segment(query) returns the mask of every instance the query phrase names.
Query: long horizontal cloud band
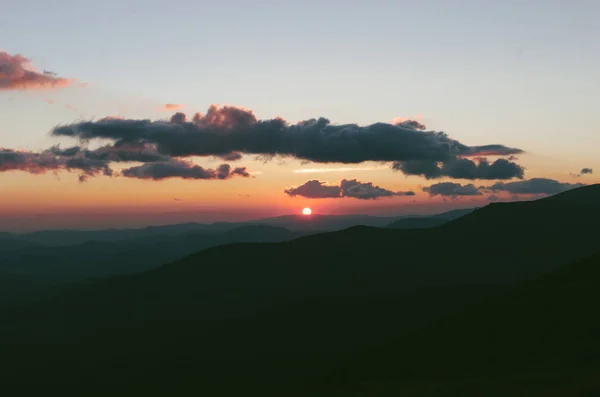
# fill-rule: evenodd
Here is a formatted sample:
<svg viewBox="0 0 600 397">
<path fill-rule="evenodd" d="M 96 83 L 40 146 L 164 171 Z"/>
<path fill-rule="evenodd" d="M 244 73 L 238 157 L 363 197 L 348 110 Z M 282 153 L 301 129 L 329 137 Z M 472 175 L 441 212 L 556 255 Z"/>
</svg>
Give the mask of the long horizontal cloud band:
<svg viewBox="0 0 600 397">
<path fill-rule="evenodd" d="M 322 181 L 316 180 L 311 180 L 299 186 L 292 187 L 283 191 L 288 195 L 293 197 L 298 196 L 308 198 L 342 198 L 346 197 L 366 200 L 371 199 L 376 199 L 381 197 L 404 196 L 412 196 L 416 194 L 412 191 L 400 192 L 396 192 L 373 185 L 371 182 L 360 182 L 356 179 L 350 180 L 343 179 L 338 185 L 329 185 Z"/>
<path fill-rule="evenodd" d="M 0 148 L 0 172 L 13 171 L 23 171 L 35 174 L 63 171 L 79 171 L 79 181 L 85 182 L 90 177 L 99 175 L 114 176 L 114 172 L 110 167 L 108 162 L 145 162 L 145 164 L 128 168 L 122 171 L 121 175 L 125 177 L 142 179 L 161 180 L 171 178 L 196 179 L 228 179 L 235 176 L 250 177 L 245 167 L 232 168 L 229 164 L 222 164 L 216 169 L 206 169 L 190 162 L 170 158 L 151 151 L 144 147 L 121 147 L 116 149 L 112 147 L 103 147 L 92 151 L 74 147 L 63 149 L 53 147 L 45 151 L 38 153 Z"/>
<path fill-rule="evenodd" d="M 325 118 L 311 119 L 292 125 L 281 119 L 258 120 L 251 111 L 231 106 L 219 107 L 211 106 L 206 115 L 197 114 L 189 121 L 184 113 L 177 113 L 167 121 L 133 120 L 109 118 L 58 126 L 51 131 L 51 135 L 75 137 L 85 141 L 96 139 L 110 139 L 118 146 L 132 144 L 154 146 L 158 154 L 174 157 L 201 156 L 218 156 L 234 160 L 240 158 L 240 153 L 259 155 L 267 159 L 274 156 L 287 156 L 318 163 L 360 163 L 368 161 L 394 162 L 394 169 L 409 175 L 422 175 L 429 178 L 447 176 L 455 178 L 478 179 L 507 179 L 523 177 L 523 169 L 515 163 L 503 158 L 489 165 L 485 159 L 477 163 L 464 157 L 479 157 L 488 155 L 507 156 L 522 153 L 521 149 L 507 147 L 499 144 L 479 146 L 469 146 L 450 138 L 445 132 L 427 131 L 423 125 L 409 120 L 397 124 L 377 123 L 365 126 L 355 124 L 333 125 Z"/>
<path fill-rule="evenodd" d="M 531 178 L 533 179 L 505 183 L 501 182 L 488 186 L 481 186 L 477 187 L 473 184 L 462 185 L 459 183 L 449 182 L 445 182 L 434 184 L 428 187 L 424 187 L 423 191 L 427 192 L 431 196 L 436 196 L 451 197 L 455 198 L 463 196 L 479 196 L 485 193 L 506 193 L 514 195 L 551 195 L 559 193 L 575 188 L 581 187 L 586 185 L 581 183 L 573 184 L 560 182 L 556 180 L 545 178 Z M 497 199 L 497 196 L 490 196 L 492 200 Z"/>
</svg>

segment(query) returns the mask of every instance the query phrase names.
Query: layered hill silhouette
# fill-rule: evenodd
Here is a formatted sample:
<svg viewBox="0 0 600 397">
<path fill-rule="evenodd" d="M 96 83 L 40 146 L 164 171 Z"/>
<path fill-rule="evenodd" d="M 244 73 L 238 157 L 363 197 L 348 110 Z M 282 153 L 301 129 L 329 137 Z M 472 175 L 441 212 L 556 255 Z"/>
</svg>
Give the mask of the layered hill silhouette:
<svg viewBox="0 0 600 397">
<path fill-rule="evenodd" d="M 85 384 L 96 390 L 111 390 L 154 391 L 162 385 L 218 395 L 251 390 L 289 395 L 331 372 L 331 368 L 404 333 L 413 332 L 439 318 L 459 311 L 479 300 L 493 297 L 520 283 L 548 275 L 568 263 L 595 254 L 600 211 L 598 184 L 533 202 L 490 205 L 432 229 L 384 229 L 360 226 L 341 231 L 308 236 L 285 242 L 263 244 L 245 243 L 213 247 L 148 272 L 78 283 L 47 299 L 0 312 L 0 339 L 3 381 L 26 383 L 34 375 L 39 385 Z M 425 376 L 415 369 L 414 377 Z"/>
<path fill-rule="evenodd" d="M 14 234 L 0 232 L 0 252 L 6 249 L 32 247 L 37 245 L 52 246 L 66 246 L 80 244 L 91 241 L 100 242 L 117 242 L 156 237 L 160 238 L 191 233 L 216 234 L 220 235 L 229 231 L 248 226 L 268 226 L 284 228 L 294 233 L 307 234 L 341 230 L 358 225 L 378 227 L 383 227 L 397 220 L 420 218 L 433 218 L 450 220 L 473 210 L 455 210 L 433 215 L 410 215 L 391 217 L 384 217 L 364 215 L 325 215 L 315 214 L 311 216 L 295 215 L 287 215 L 241 222 L 217 222 L 209 224 L 189 223 L 160 226 L 151 226 L 138 229 L 71 230 L 47 230 L 28 233 Z"/>
<path fill-rule="evenodd" d="M 132 273 L 148 270 L 209 247 L 240 242 L 277 242 L 290 240 L 303 235 L 299 232 L 292 232 L 284 228 L 258 224 L 239 227 L 220 233 L 189 232 L 170 235 L 154 235 L 111 242 L 101 241 L 89 241 L 84 243 L 66 246 L 49 246 L 17 240 L 21 245 L 17 244 L 0 252 L 0 272 L 34 278 L 40 282 L 57 283 L 78 281 L 88 278 Z"/>
<path fill-rule="evenodd" d="M 91 277 L 101 277 L 139 272 L 156 267 L 210 247 L 239 242 L 281 242 L 324 230 L 336 230 L 340 228 L 360 224 L 385 226 L 392 218 L 361 216 L 323 216 L 317 215 L 313 217 L 287 216 L 241 223 L 217 223 L 206 225 L 193 223 L 132 229 L 85 231 L 45 231 L 19 235 L 6 233 L 0 234 L 0 273 L 26 276 L 34 278 L 41 282 L 53 283 L 78 281 Z M 445 222 L 471 210 L 458 210 L 431 216 L 422 216 L 420 220 L 434 219 L 431 226 L 439 224 L 441 219 Z M 291 230 L 277 224 L 289 226 Z"/>
<path fill-rule="evenodd" d="M 285 228 L 295 233 L 303 234 L 341 230 L 352 226 L 359 225 L 381 227 L 404 217 L 383 217 L 363 215 L 324 215 L 314 214 L 310 217 L 299 215 L 288 215 L 270 218 L 259 219 L 245 222 L 217 222 L 209 224 L 195 223 L 189 223 L 160 226 L 151 226 L 138 229 L 72 230 L 47 230 L 20 234 L 0 233 L 0 251 L 6 247 L 10 247 L 8 243 L 3 245 L 2 240 L 10 239 L 14 245 L 18 240 L 22 245 L 29 244 L 35 244 L 49 246 L 65 246 L 79 244 L 92 241 L 99 242 L 116 242 L 128 240 L 156 237 L 160 238 L 190 233 L 221 234 L 241 227 L 262 225 Z M 419 215 L 424 218 L 430 215 Z"/>
</svg>

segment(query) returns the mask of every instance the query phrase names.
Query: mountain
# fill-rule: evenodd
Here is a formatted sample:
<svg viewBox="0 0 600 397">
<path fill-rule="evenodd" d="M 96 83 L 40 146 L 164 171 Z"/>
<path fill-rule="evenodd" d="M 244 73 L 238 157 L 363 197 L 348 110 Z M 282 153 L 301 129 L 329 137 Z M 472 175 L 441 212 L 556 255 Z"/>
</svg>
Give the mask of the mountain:
<svg viewBox="0 0 600 397">
<path fill-rule="evenodd" d="M 222 239 L 230 243 L 239 242 L 279 242 L 291 240 L 302 235 L 302 234 L 296 232 L 292 232 L 286 228 L 266 225 L 256 224 L 258 225 L 251 225 L 243 226 L 227 231 L 222 235 Z"/>
<path fill-rule="evenodd" d="M 154 236 L 175 236 L 188 233 L 221 234 L 240 227 L 255 225 L 261 225 L 285 228 L 293 232 L 304 234 L 339 230 L 358 225 L 381 227 L 404 217 L 382 217 L 363 215 L 325 215 L 313 214 L 312 216 L 292 215 L 261 219 L 244 222 L 217 222 L 210 224 L 193 223 L 159 226 L 154 226 L 137 229 L 74 230 L 49 230 L 19 234 L 0 234 L 0 240 L 9 238 L 13 241 L 20 240 L 20 244 L 30 243 L 49 246 L 64 246 L 80 244 L 91 241 L 102 242 L 113 242 L 145 238 L 150 238 Z"/>
<path fill-rule="evenodd" d="M 387 229 L 359 226 L 340 231 L 307 236 L 280 243 L 242 243 L 213 247 L 144 273 L 81 282 L 36 303 L 0 311 L 0 372 L 5 384 L 17 382 L 24 386 L 33 377 L 48 390 L 63 385 L 83 385 L 96 391 L 154 392 L 169 384 L 163 391 L 173 393 L 177 385 L 183 390 L 212 395 L 238 395 L 256 392 L 290 396 L 310 379 L 319 379 L 337 364 L 376 347 L 380 341 L 393 340 L 400 335 L 416 331 L 440 318 L 463 310 L 477 301 L 491 298 L 516 285 L 551 273 L 567 263 L 596 253 L 597 233 L 592 232 L 600 221 L 600 202 L 588 199 L 600 192 L 599 184 L 571 191 L 568 199 L 543 199 L 526 203 L 492 204 L 433 229 Z"/>
<path fill-rule="evenodd" d="M 17 244 L 10 250 L 0 251 L 0 272 L 31 277 L 51 283 L 73 282 L 91 277 L 101 277 L 139 272 L 153 268 L 210 247 L 237 242 L 279 242 L 293 239 L 302 235 L 283 228 L 264 225 L 250 225 L 232 229 L 222 234 L 214 233 L 190 232 L 171 235 L 154 235 L 111 242 L 92 241 L 68 246 L 45 246 L 23 241 L 20 249 Z"/>
<path fill-rule="evenodd" d="M 11 234 L 7 233 L 0 236 L 0 252 L 5 251 L 10 251 L 29 248 L 34 248 L 38 246 L 38 244 L 17 238 L 13 237 Z"/>
<path fill-rule="evenodd" d="M 600 255 L 595 255 L 485 301 L 466 310 L 447 317 L 427 327 L 392 341 L 387 341 L 377 348 L 355 357 L 345 368 L 341 366 L 324 381 L 329 387 L 329 396 L 352 396 L 356 395 L 383 396 L 393 395 L 412 396 L 566 396 L 591 396 L 600 394 L 600 317 L 595 315 L 600 297 Z"/>
<path fill-rule="evenodd" d="M 250 222 L 282 227 L 294 231 L 315 233 L 316 232 L 336 231 L 359 225 L 364 226 L 379 227 L 383 227 L 393 221 L 403 217 L 383 217 L 363 215 L 326 215 L 314 214 L 310 216 L 298 215 L 288 215 L 272 218 L 268 218 Z"/>
<path fill-rule="evenodd" d="M 438 214 L 428 216 L 408 217 L 395 221 L 387 225 L 386 228 L 403 229 L 401 228 L 408 229 L 427 228 L 436 227 L 470 213 L 476 209 L 460 209 L 458 210 L 454 210 Z"/>
</svg>

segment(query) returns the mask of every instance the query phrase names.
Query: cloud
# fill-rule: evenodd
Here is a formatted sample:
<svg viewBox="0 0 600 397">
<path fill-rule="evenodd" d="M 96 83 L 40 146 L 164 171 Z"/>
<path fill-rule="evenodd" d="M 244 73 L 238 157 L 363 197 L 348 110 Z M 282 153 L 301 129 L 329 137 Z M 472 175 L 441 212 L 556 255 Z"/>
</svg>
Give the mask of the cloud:
<svg viewBox="0 0 600 397">
<path fill-rule="evenodd" d="M 59 145 L 48 149 L 59 156 L 72 156 L 79 153 L 81 156 L 91 160 L 99 160 L 107 162 L 146 162 L 170 161 L 170 157 L 158 153 L 155 148 L 149 145 L 139 144 L 123 144 L 118 146 L 112 145 L 107 145 L 93 150 L 89 150 L 80 146 L 75 146 L 65 149 L 60 149 Z"/>
<path fill-rule="evenodd" d="M 571 189 L 585 186 L 585 184 L 579 184 L 562 183 L 553 179 L 541 178 L 533 178 L 528 180 L 505 183 L 497 183 L 488 187 L 482 187 L 479 189 L 485 189 L 494 192 L 506 192 L 514 195 L 527 194 L 534 194 L 551 195 L 563 192 Z"/>
<path fill-rule="evenodd" d="M 99 160 L 89 159 L 77 154 L 67 157 L 58 155 L 51 150 L 47 150 L 40 153 L 36 153 L 28 151 L 17 151 L 10 149 L 0 148 L 0 172 L 15 171 L 22 171 L 34 174 L 41 174 L 63 170 L 72 171 L 81 171 L 82 175 L 91 176 L 95 176 L 100 174 L 112 176 L 113 172 L 106 162 Z"/>
<path fill-rule="evenodd" d="M 255 154 L 267 161 L 277 156 L 291 157 L 317 163 L 333 163 L 356 164 L 369 161 L 396 162 L 394 168 L 403 172 L 415 168 L 415 164 L 427 165 L 431 170 L 426 174 L 435 175 L 441 163 L 442 174 L 459 173 L 453 169 L 460 166 L 469 168 L 459 162 L 465 157 L 475 157 L 485 155 L 507 156 L 522 153 L 521 149 L 507 147 L 499 144 L 479 146 L 468 146 L 449 137 L 445 132 L 425 131 L 425 126 L 415 121 L 406 120 L 397 124 L 377 123 L 365 126 L 355 124 L 333 125 L 326 118 L 311 119 L 291 125 L 281 118 L 258 120 L 250 110 L 229 106 L 219 107 L 212 105 L 205 115 L 195 114 L 190 121 L 184 113 L 175 113 L 168 121 L 102 119 L 57 126 L 51 131 L 52 135 L 74 137 L 86 141 L 97 139 L 111 139 L 117 144 L 133 142 L 154 145 L 159 153 L 174 157 L 201 156 L 227 156 L 233 153 Z M 522 175 L 523 170 L 517 165 L 505 160 L 491 165 L 484 162 L 478 165 L 470 161 L 477 168 L 468 175 L 474 178 L 484 175 L 484 179 L 508 179 Z"/>
<path fill-rule="evenodd" d="M 477 159 L 478 162 L 465 158 L 454 158 L 441 163 L 437 161 L 425 160 L 416 160 L 399 162 L 393 163 L 393 169 L 401 171 L 407 175 L 417 175 L 425 177 L 427 179 L 435 179 L 443 177 L 448 177 L 456 179 L 467 179 L 471 180 L 480 179 L 484 180 L 507 179 L 517 178 L 522 179 L 524 176 L 524 168 L 513 162 L 503 159 L 498 159 L 490 164 L 487 159 L 483 158 Z"/>
<path fill-rule="evenodd" d="M 581 177 L 584 175 L 592 174 L 593 173 L 593 169 L 589 168 L 583 168 L 580 172 L 576 174 L 572 173 L 570 173 L 571 176 L 576 177 Z"/>
<path fill-rule="evenodd" d="M 437 183 L 422 189 L 427 192 L 432 196 L 438 195 L 447 197 L 470 196 L 482 195 L 484 192 L 493 193 L 487 197 L 489 201 L 497 201 L 501 198 L 496 193 L 506 193 L 512 195 L 512 199 L 516 200 L 520 199 L 519 195 L 538 195 L 543 196 L 556 194 L 571 189 L 585 186 L 585 184 L 577 184 L 563 183 L 552 179 L 542 178 L 531 178 L 533 179 L 505 183 L 501 181 L 490 186 L 481 186 L 477 187 L 472 184 L 462 185 L 458 183 L 450 182 Z"/>
<path fill-rule="evenodd" d="M 154 109 L 157 111 L 176 111 L 181 109 L 185 107 L 186 106 L 182 104 L 166 103 Z"/>
<path fill-rule="evenodd" d="M 339 185 L 329 185 L 322 181 L 314 180 L 308 181 L 302 185 L 293 187 L 283 191 L 290 196 L 299 196 L 307 198 L 343 198 L 345 197 L 365 200 L 372 199 L 376 199 L 381 197 L 402 196 L 411 196 L 416 194 L 410 191 L 406 192 L 394 192 L 374 185 L 370 182 L 360 182 L 355 179 L 349 180 L 343 179 Z"/>
<path fill-rule="evenodd" d="M 471 184 L 464 185 L 464 186 L 459 183 L 449 182 L 442 182 L 423 188 L 423 192 L 428 192 L 431 197 L 439 195 L 445 197 L 450 197 L 455 198 L 461 196 L 477 196 L 482 194 L 475 185 Z"/>
<path fill-rule="evenodd" d="M 15 55 L 11 55 L 5 52 L 0 52 L 0 90 L 16 90 L 43 89 L 64 87 L 71 84 L 74 80 L 57 77 L 55 73 L 47 71 L 40 72 L 31 66 L 29 59 L 19 54 Z"/>
<path fill-rule="evenodd" d="M 294 187 L 284 190 L 284 194 L 285 193 L 292 197 L 297 196 L 308 198 L 341 198 L 341 189 L 339 186 L 331 185 L 326 185 L 326 182 L 315 180 L 310 180 L 302 185 Z"/>
<path fill-rule="evenodd" d="M 171 111 L 180 109 L 184 107 L 185 106 L 181 104 L 177 104 L 167 103 L 169 104 L 165 104 L 164 107 L 165 110 L 169 110 Z"/>
<path fill-rule="evenodd" d="M 228 164 L 222 164 L 216 169 L 207 169 L 186 161 L 176 160 L 169 160 L 171 161 L 148 163 L 122 170 L 123 177 L 142 179 L 157 180 L 162 180 L 170 178 L 195 179 L 228 179 L 234 176 L 248 177 L 250 176 L 245 167 L 241 167 L 232 169 Z"/>
<path fill-rule="evenodd" d="M 397 118 L 396 117 L 392 123 L 393 125 L 412 129 L 419 130 L 425 130 L 426 128 L 427 127 L 423 124 L 417 121 L 409 119 Z"/>
<path fill-rule="evenodd" d="M 237 152 L 231 152 L 224 155 L 220 156 L 219 157 L 226 161 L 235 161 L 240 160 L 243 156 L 241 153 Z"/>
</svg>

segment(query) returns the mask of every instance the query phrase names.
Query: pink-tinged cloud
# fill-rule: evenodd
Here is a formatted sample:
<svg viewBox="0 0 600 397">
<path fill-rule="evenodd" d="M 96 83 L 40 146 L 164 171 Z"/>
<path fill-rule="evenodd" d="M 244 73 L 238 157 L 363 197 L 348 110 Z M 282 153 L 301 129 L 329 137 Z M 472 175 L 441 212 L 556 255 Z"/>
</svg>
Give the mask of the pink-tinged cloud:
<svg viewBox="0 0 600 397">
<path fill-rule="evenodd" d="M 164 105 L 165 110 L 176 110 L 180 109 L 184 107 L 184 105 L 180 104 L 171 104 L 169 103 Z"/>
<path fill-rule="evenodd" d="M 54 100 L 50 99 L 46 99 L 45 101 L 49 104 L 54 104 Z"/>
<path fill-rule="evenodd" d="M 32 66 L 29 59 L 19 54 L 15 55 L 11 55 L 6 52 L 0 52 L 0 90 L 23 90 L 46 89 L 59 88 L 68 86 L 75 80 L 58 77 L 53 72 L 47 71 L 40 72 Z"/>
<path fill-rule="evenodd" d="M 168 103 L 163 105 L 162 105 L 155 109 L 157 111 L 176 111 L 181 109 L 185 107 L 185 105 L 181 104 Z"/>
</svg>

